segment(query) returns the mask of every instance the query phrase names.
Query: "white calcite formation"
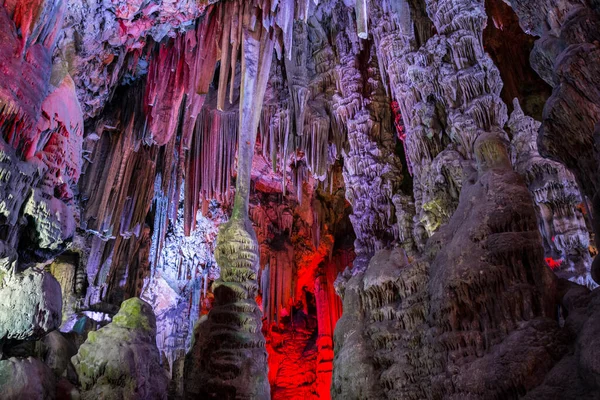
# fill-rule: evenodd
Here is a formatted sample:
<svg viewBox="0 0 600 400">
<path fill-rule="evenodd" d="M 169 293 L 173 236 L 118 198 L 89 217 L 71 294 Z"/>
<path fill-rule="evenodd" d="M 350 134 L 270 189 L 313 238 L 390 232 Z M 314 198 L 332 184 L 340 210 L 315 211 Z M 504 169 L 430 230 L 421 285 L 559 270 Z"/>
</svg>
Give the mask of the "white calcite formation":
<svg viewBox="0 0 600 400">
<path fill-rule="evenodd" d="M 166 234 L 165 241 L 156 266 L 152 266 L 154 272 L 145 283 L 141 298 L 151 304 L 157 318 L 157 345 L 168 364 L 171 370 L 177 360 L 190 348 L 193 328 L 200 317 L 202 310 L 206 310 L 210 304 L 209 295 L 213 295 L 209 291 L 211 283 L 219 278 L 219 268 L 214 258 L 214 251 L 218 229 L 216 224 L 223 221 L 208 219 L 198 212 L 196 220 L 196 227 L 188 237 L 184 235 L 183 211 L 180 207 L 175 224 L 170 224 Z M 211 209 L 216 213 L 220 210 L 215 207 Z"/>
<path fill-rule="evenodd" d="M 56 329 L 61 325 L 62 311 L 62 304 L 61 287 L 54 277 L 45 271 L 32 268 L 22 272 L 17 272 L 13 269 L 7 270 L 0 266 L 0 316 L 0 338 L 11 340 L 37 339 L 49 332 Z"/>
<path fill-rule="evenodd" d="M 508 126 L 513 136 L 511 144 L 511 156 L 515 170 L 523 176 L 535 202 L 538 216 L 539 228 L 543 238 L 546 257 L 546 261 L 559 277 L 565 278 L 585 286 L 596 287 L 595 283 L 592 279 L 590 270 L 592 261 L 589 252 L 590 238 L 582 210 L 587 207 L 583 200 L 574 176 L 560 163 L 541 157 L 538 150 L 536 136 L 541 124 L 530 117 L 525 116 L 517 100 L 515 100 L 513 112 L 508 122 Z"/>
<path fill-rule="evenodd" d="M 364 43 L 359 40 L 360 32 L 353 31 L 353 24 L 344 19 L 344 14 L 340 13 L 339 25 L 347 27 L 336 34 L 335 49 L 340 62 L 335 69 L 336 86 L 338 90 L 333 96 L 333 111 L 337 124 L 347 131 L 349 148 L 344 154 L 344 177 L 346 185 L 346 195 L 353 208 L 353 213 L 350 217 L 356 234 L 355 250 L 359 256 L 368 256 L 377 250 L 388 247 L 398 239 L 395 210 L 392 200 L 393 196 L 398 193 L 402 178 L 402 167 L 399 157 L 394 153 L 395 142 L 391 124 L 390 105 L 391 101 L 386 95 L 381 79 L 377 57 L 373 50 L 364 49 L 368 62 L 360 64 L 358 55 Z"/>
</svg>

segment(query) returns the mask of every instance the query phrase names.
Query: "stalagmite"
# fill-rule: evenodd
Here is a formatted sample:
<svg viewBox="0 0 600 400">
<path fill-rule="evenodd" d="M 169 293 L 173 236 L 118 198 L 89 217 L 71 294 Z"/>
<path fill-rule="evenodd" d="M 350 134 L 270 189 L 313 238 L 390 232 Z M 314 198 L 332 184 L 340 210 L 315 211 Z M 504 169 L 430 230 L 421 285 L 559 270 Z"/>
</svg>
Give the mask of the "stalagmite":
<svg viewBox="0 0 600 400">
<path fill-rule="evenodd" d="M 525 115 L 517 99 L 515 99 L 513 112 L 507 125 L 513 136 L 511 143 L 511 156 L 515 171 L 523 176 L 533 197 L 538 215 L 538 220 L 544 243 L 546 261 L 559 277 L 568 279 L 583 285 L 595 287 L 590 271 L 591 259 L 589 252 L 590 240 L 581 207 L 583 200 L 574 177 L 564 166 L 557 162 L 542 158 L 539 153 L 536 138 L 540 123 Z"/>
<path fill-rule="evenodd" d="M 600 28 L 600 19 L 597 2 L 584 3 L 570 0 L 560 2 L 554 1 L 541 1 L 539 6 L 534 7 L 529 2 L 521 0 L 510 0 L 509 3 L 519 18 L 519 23 L 526 33 L 540 37 L 536 42 L 530 57 L 532 67 L 554 90 L 552 95 L 545 104 L 538 141 L 541 155 L 561 162 L 572 171 L 577 179 L 583 194 L 589 199 L 595 237 L 596 247 L 600 244 L 600 221 L 597 216 L 600 209 L 598 190 L 600 179 L 597 172 L 600 159 L 594 147 L 600 119 L 600 107 L 599 84 L 597 80 L 600 51 L 598 44 Z M 600 258 L 596 256 L 592 266 L 592 275 L 596 283 L 600 282 Z M 573 76 L 579 77 L 572 81 Z"/>
</svg>

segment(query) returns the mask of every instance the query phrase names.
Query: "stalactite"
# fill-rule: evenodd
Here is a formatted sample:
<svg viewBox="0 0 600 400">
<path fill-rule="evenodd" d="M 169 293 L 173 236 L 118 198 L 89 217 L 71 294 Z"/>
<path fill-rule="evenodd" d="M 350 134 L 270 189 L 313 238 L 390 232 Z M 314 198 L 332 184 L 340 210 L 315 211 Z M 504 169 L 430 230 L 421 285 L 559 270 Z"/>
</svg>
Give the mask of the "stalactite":
<svg viewBox="0 0 600 400">
<path fill-rule="evenodd" d="M 364 66 L 364 70 L 359 70 L 355 50 L 358 46 L 357 33 L 350 21 L 343 20 L 344 28 L 337 34 L 336 43 L 340 64 L 336 67 L 337 91 L 334 97 L 333 111 L 338 125 L 345 125 L 348 133 L 349 151 L 344 154 L 344 177 L 347 187 L 346 195 L 353 208 L 353 214 L 351 218 L 357 237 L 355 244 L 357 254 L 366 260 L 378 249 L 389 247 L 398 237 L 394 227 L 396 217 L 392 200 L 393 195 L 398 192 L 402 178 L 402 168 L 400 160 L 394 152 L 395 140 L 390 123 L 390 102 L 385 93 L 381 80 L 377 58 L 372 50 L 367 50 L 368 64 Z M 363 100 L 364 93 L 369 93 L 370 99 L 368 104 Z"/>
<path fill-rule="evenodd" d="M 220 201 L 228 201 L 231 193 L 230 184 L 234 162 L 238 127 L 238 112 L 224 112 L 203 108 L 197 118 L 190 149 L 187 156 L 187 164 L 185 184 L 185 217 L 187 234 L 194 229 L 195 216 L 201 204 L 213 198 Z"/>
<path fill-rule="evenodd" d="M 369 34 L 368 29 L 369 9 L 367 0 L 356 0 L 356 9 L 357 25 L 357 29 L 358 37 L 362 39 L 367 39 Z"/>
<path fill-rule="evenodd" d="M 190 145 L 191 135 L 196 117 L 202 107 L 208 88 L 213 76 L 218 52 L 216 41 L 224 28 L 218 22 L 222 20 L 216 17 L 215 7 L 210 7 L 197 24 L 196 29 L 192 29 L 173 40 L 158 45 L 158 53 L 150 62 L 148 69 L 148 83 L 146 87 L 144 108 L 148 117 L 146 142 L 162 145 L 168 142 L 175 133 L 179 119 L 177 115 L 181 106 L 185 106 L 184 111 L 182 132 L 184 137 L 182 142 L 184 149 Z"/>
<path fill-rule="evenodd" d="M 198 23 L 196 28 L 158 46 L 156 56 L 149 61 L 148 84 L 128 92 L 144 96 L 125 100 L 123 109 L 115 112 L 126 116 L 97 127 L 101 141 L 86 143 L 92 158 L 86 168 L 88 172 L 82 189 L 83 197 L 89 199 L 87 211 L 83 219 L 83 227 L 106 240 L 117 239 L 115 248 L 98 259 L 100 263 L 112 262 L 119 266 L 111 276 L 115 283 L 118 275 L 126 274 L 127 264 L 112 254 L 124 254 L 119 249 L 121 245 L 132 247 L 116 235 L 137 240 L 153 196 L 156 201 L 151 265 L 156 266 L 158 255 L 161 251 L 168 221 L 177 218 L 177 205 L 179 201 L 179 189 L 185 168 L 184 151 L 191 146 L 192 132 L 199 112 L 213 75 L 217 54 L 215 39 L 219 34 L 218 18 L 213 18 L 214 6 Z M 223 192 L 222 185 L 217 187 L 214 176 L 207 183 L 203 181 L 199 188 L 210 193 Z M 153 147 L 147 148 L 143 144 L 165 144 L 160 150 Z M 195 223 L 195 211 L 188 219 L 190 227 Z M 124 131 L 116 142 L 114 133 L 117 129 Z M 231 149 L 228 157 L 230 164 L 235 152 Z M 116 192 L 101 189 L 116 186 Z M 107 163 L 108 150 L 114 160 Z M 105 210 L 114 210 L 111 214 L 105 215 Z M 133 108 L 133 104 L 140 104 L 141 108 Z M 191 198 L 198 199 L 200 191 Z M 197 210 L 197 202 L 191 209 Z M 168 204 L 172 205 L 171 210 L 166 209 Z M 98 189 L 97 182 L 103 182 Z M 191 175 L 197 179 L 200 175 Z M 212 142 L 218 145 L 221 141 Z"/>
<path fill-rule="evenodd" d="M 263 292 L 263 296 L 268 296 L 268 307 L 263 309 L 264 316 L 268 325 L 281 323 L 281 311 L 289 308 L 289 304 L 293 296 L 295 286 L 294 277 L 295 273 L 294 266 L 294 253 L 293 248 L 288 244 L 279 250 L 270 250 L 269 257 L 268 268 L 264 269 L 269 276 L 265 276 L 269 284 L 266 288 L 268 292 Z"/>
<path fill-rule="evenodd" d="M 266 310 L 270 310 L 272 301 L 270 288 L 271 284 L 270 277 L 270 266 L 271 265 L 267 264 L 262 270 L 260 281 L 261 286 L 262 300 L 262 309 L 263 315 L 268 315 Z"/>
</svg>

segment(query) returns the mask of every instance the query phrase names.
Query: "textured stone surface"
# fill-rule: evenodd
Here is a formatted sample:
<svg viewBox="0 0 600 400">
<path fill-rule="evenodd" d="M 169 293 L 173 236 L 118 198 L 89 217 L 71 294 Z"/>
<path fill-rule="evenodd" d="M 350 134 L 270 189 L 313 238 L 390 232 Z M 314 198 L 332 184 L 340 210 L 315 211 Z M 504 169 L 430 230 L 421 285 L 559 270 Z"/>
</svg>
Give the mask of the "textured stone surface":
<svg viewBox="0 0 600 400">
<path fill-rule="evenodd" d="M 53 54 L 63 21 L 65 2 L 13 2 L 5 3 L 0 10 L 0 28 L 1 46 L 0 67 L 4 78 L 0 84 L 0 167 L 2 178 L 0 208 L 2 230 L 6 232 L 1 238 L 3 254 L 14 258 L 16 253 L 20 253 L 17 262 L 43 261 L 65 249 L 75 232 L 77 210 L 73 194 L 81 171 L 81 145 L 83 133 L 83 117 L 75 91 L 75 85 L 68 72 L 53 62 Z"/>
<path fill-rule="evenodd" d="M 372 258 L 365 272 L 345 274 L 336 284 L 344 299 L 344 314 L 337 326 L 335 336 L 336 353 L 332 391 L 333 398 L 468 398 L 500 398 L 531 389 L 541 383 L 542 377 L 565 351 L 566 340 L 559 332 L 557 323 L 551 319 L 556 286 L 555 278 L 545 266 L 534 210 L 524 183 L 510 168 L 507 151 L 498 135 L 485 132 L 474 145 L 480 172 L 474 172 L 464 184 L 457 210 L 446 225 L 429 239 L 423 257 L 409 263 L 402 249 L 383 251 Z M 506 375 L 509 370 L 512 378 L 496 382 L 492 388 L 480 384 L 493 376 Z M 514 213 L 519 213 L 519 223 L 513 222 Z"/>
<path fill-rule="evenodd" d="M 60 332 L 55 330 L 46 335 L 40 340 L 41 344 L 41 351 L 39 357 L 47 366 L 51 368 L 57 378 L 62 376 L 67 375 L 67 369 L 72 368 L 71 359 L 77 352 L 77 347 Z"/>
<path fill-rule="evenodd" d="M 83 289 L 78 281 L 81 281 L 83 270 L 79 267 L 76 258 L 58 258 L 51 264 L 47 270 L 54 276 L 59 283 L 61 288 L 62 302 L 62 322 L 61 326 L 68 322 L 77 311 L 78 303 L 78 298 L 82 295 Z"/>
<path fill-rule="evenodd" d="M 599 382 L 600 372 L 598 368 L 598 330 L 599 304 L 598 300 L 600 291 L 596 288 L 592 293 L 574 285 L 567 285 L 568 288 L 560 304 L 568 311 L 568 316 L 565 322 L 566 331 L 575 338 L 566 355 L 547 374 L 542 384 L 527 394 L 525 399 L 542 399 L 555 397 L 566 399 L 597 399 L 600 395 L 600 386 Z"/>
<path fill-rule="evenodd" d="M 214 251 L 218 229 L 218 223 L 222 222 L 223 217 L 216 206 L 210 208 L 213 212 L 211 220 L 197 212 L 196 228 L 187 238 L 184 234 L 183 207 L 178 210 L 178 217 L 174 224 L 170 224 L 166 234 L 163 250 L 152 275 L 145 286 L 140 298 L 151 304 L 157 319 L 157 344 L 172 369 L 178 357 L 189 349 L 193 332 L 193 327 L 200 316 L 207 313 L 210 306 L 210 283 L 219 277 L 219 268 L 214 259 Z"/>
<path fill-rule="evenodd" d="M 52 400 L 56 398 L 55 378 L 52 370 L 42 362 L 34 358 L 30 357 L 26 359 L 11 358 L 7 360 L 0 360 L 0 389 L 3 399 L 11 400 L 34 399 Z"/>
<path fill-rule="evenodd" d="M 260 312 L 256 302 L 259 250 L 256 236 L 248 215 L 252 165 L 261 110 L 274 51 L 274 42 L 269 31 L 271 27 L 250 24 L 252 16 L 261 11 L 265 18 L 269 12 L 262 4 L 254 2 L 241 7 L 242 3 L 229 3 L 237 6 L 241 32 L 233 37 L 234 48 L 230 47 L 229 33 L 226 29 L 223 40 L 224 58 L 241 43 L 242 49 L 242 85 L 239 105 L 240 113 L 236 191 L 231 219 L 220 228 L 214 257 L 221 268 L 220 278 L 214 283 L 215 303 L 206 320 L 200 322 L 194 333 L 194 344 L 186 360 L 185 371 L 185 396 L 236 399 L 246 398 L 265 399 L 270 397 L 267 373 L 267 356 Z M 219 97 L 224 96 L 225 88 L 220 86 Z"/>
<path fill-rule="evenodd" d="M 367 257 L 377 250 L 389 247 L 398 237 L 393 196 L 399 193 L 402 180 L 402 166 L 399 158 L 395 153 L 395 140 L 391 125 L 390 106 L 391 101 L 386 95 L 381 79 L 377 57 L 374 50 L 367 54 L 368 62 L 359 63 L 357 51 L 360 45 L 357 32 L 353 30 L 353 24 L 343 19 L 343 10 L 339 10 L 341 15 L 338 23 L 347 28 L 337 33 L 335 49 L 340 62 L 335 69 L 335 75 L 339 92 L 334 94 L 333 110 L 338 125 L 344 127 L 348 136 L 349 150 L 344 153 L 344 178 L 346 185 L 346 195 L 353 208 L 351 219 L 357 238 L 354 248 L 359 258 Z"/>
<path fill-rule="evenodd" d="M 111 323 L 97 331 L 90 332 L 86 340 L 72 360 L 80 382 L 82 399 L 166 399 L 168 379 L 165 371 L 160 364 L 159 353 L 155 343 L 156 329 L 156 320 L 150 305 L 137 298 L 132 298 L 122 303 L 121 308 Z"/>
<path fill-rule="evenodd" d="M 62 315 L 62 299 L 60 285 L 52 275 L 44 271 L 29 269 L 23 272 L 5 271 L 0 270 L 0 319 L 0 338 L 21 340 L 28 339 L 37 339 L 60 326 Z"/>
<path fill-rule="evenodd" d="M 594 215 L 598 207 L 597 197 L 599 159 L 595 148 L 595 144 L 600 118 L 600 98 L 598 94 L 598 59 L 600 52 L 598 45 L 600 20 L 596 9 L 581 2 L 566 0 L 551 0 L 541 2 L 539 6 L 533 7 L 526 1 L 514 0 L 509 2 L 519 18 L 519 22 L 526 32 L 540 36 L 531 55 L 531 65 L 554 89 L 544 108 L 541 131 L 538 140 L 541 154 L 561 162 L 571 170 L 577 179 L 583 193 L 589 198 Z M 593 221 L 594 232 L 598 233 L 598 221 L 595 217 Z M 597 281 L 599 275 L 593 271 L 594 277 Z"/>
<path fill-rule="evenodd" d="M 589 252 L 590 238 L 582 210 L 585 206 L 574 176 L 560 163 L 541 157 L 538 151 L 536 138 L 540 123 L 524 115 L 517 100 L 515 100 L 513 112 L 507 125 L 512 133 L 511 152 L 512 162 L 516 171 L 524 177 L 535 202 L 540 230 L 542 234 L 547 264 L 553 269 L 558 276 L 592 287 L 596 285 L 591 276 L 591 258 Z"/>
</svg>

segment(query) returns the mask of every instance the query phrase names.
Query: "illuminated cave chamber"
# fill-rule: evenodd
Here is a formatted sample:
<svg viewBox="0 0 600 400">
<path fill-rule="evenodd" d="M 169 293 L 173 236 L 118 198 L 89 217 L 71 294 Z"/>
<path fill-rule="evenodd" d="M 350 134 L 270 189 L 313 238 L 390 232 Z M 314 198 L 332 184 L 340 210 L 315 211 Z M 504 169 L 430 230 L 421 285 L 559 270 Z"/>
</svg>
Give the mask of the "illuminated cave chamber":
<svg viewBox="0 0 600 400">
<path fill-rule="evenodd" d="M 0 14 L 0 399 L 517 399 L 600 399 L 600 272 L 597 259 L 599 161 L 596 144 L 600 123 L 600 2 L 590 0 L 420 0 L 184 0 L 178 1 L 6 0 Z"/>
</svg>

